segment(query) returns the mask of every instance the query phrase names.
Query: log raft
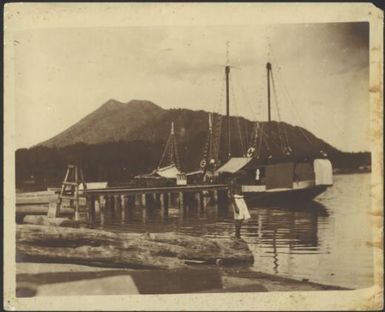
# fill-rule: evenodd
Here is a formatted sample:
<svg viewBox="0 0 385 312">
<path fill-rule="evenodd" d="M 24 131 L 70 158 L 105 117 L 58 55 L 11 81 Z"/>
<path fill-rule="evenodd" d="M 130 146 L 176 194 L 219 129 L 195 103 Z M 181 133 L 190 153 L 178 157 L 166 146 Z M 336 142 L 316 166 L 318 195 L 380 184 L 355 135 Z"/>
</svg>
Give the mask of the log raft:
<svg viewBox="0 0 385 312">
<path fill-rule="evenodd" d="M 205 264 L 238 265 L 251 265 L 253 261 L 253 256 L 245 241 L 228 238 L 205 238 L 180 235 L 173 233 L 153 233 L 149 234 L 125 233 L 114 233 L 106 231 L 83 228 L 72 228 L 36 225 L 17 225 L 16 240 L 17 261 L 23 262 L 27 261 L 54 262 L 118 267 L 137 268 L 168 269 L 188 266 L 188 263 L 197 262 Z"/>
</svg>

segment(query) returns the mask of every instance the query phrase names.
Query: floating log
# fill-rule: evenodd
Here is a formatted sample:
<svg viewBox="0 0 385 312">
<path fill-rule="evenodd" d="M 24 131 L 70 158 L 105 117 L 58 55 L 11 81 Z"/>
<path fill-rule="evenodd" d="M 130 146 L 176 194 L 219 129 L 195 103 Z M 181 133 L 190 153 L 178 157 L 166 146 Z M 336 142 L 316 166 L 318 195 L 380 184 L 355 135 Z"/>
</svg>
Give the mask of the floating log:
<svg viewBox="0 0 385 312">
<path fill-rule="evenodd" d="M 24 216 L 25 215 L 47 215 L 49 209 L 48 204 L 46 205 L 17 205 L 16 208 L 16 214 Z M 72 208 L 68 208 L 64 207 L 66 208 L 61 208 L 60 213 L 62 215 L 70 216 L 74 215 L 74 209 Z"/>
<path fill-rule="evenodd" d="M 125 233 L 116 234 L 111 232 L 98 230 L 32 225 L 17 225 L 16 239 L 17 243 L 17 259 L 47 262 L 59 262 L 80 264 L 138 268 L 155 268 L 160 269 L 181 267 L 186 266 L 186 262 L 193 260 L 211 264 L 221 263 L 222 265 L 241 264 L 246 264 L 250 265 L 253 261 L 253 256 L 246 243 L 241 240 L 218 238 L 219 239 L 183 236 L 172 233 L 143 234 Z"/>
<path fill-rule="evenodd" d="M 17 195 L 16 198 L 16 205 L 32 205 L 47 204 L 52 201 L 56 201 L 58 197 L 54 194 L 50 195 L 42 196 L 34 195 L 36 196 L 31 195 L 25 196 Z"/>
<path fill-rule="evenodd" d="M 82 223 L 78 221 L 67 219 L 69 218 L 50 218 L 46 216 L 40 215 L 26 215 L 23 220 L 23 224 L 45 225 L 51 226 L 72 227 L 79 228 L 77 227 L 86 226 L 88 225 L 86 223 Z"/>
</svg>

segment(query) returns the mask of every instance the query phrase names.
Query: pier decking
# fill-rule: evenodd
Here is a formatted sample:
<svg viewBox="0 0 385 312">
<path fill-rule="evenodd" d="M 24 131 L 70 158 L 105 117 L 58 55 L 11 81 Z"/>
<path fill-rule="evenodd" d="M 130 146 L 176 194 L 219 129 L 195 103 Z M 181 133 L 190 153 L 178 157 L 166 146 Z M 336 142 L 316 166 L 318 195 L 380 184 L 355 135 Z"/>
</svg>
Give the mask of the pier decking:
<svg viewBox="0 0 385 312">
<path fill-rule="evenodd" d="M 85 221 L 92 226 L 98 225 L 102 226 L 106 224 L 107 220 L 113 222 L 119 219 L 123 224 L 127 221 L 131 210 L 136 207 L 142 208 L 143 221 L 145 222 L 149 213 L 159 209 L 160 217 L 166 217 L 170 206 L 177 208 L 182 216 L 188 207 L 203 212 L 208 203 L 214 205 L 227 200 L 228 185 L 224 184 L 203 184 L 201 185 L 169 186 L 153 187 L 137 187 L 123 186 L 100 188 L 87 189 L 85 194 L 79 193 L 79 205 L 74 205 L 74 198 L 68 197 L 68 204 L 63 206 L 57 204 L 58 198 L 54 192 L 41 192 L 37 193 L 33 196 L 30 194 L 21 194 L 17 196 L 16 205 L 16 211 L 20 218 L 28 214 L 46 214 L 50 207 L 57 207 L 58 211 L 57 215 L 68 214 L 69 210 L 74 214 L 75 220 L 80 220 Z M 79 211 L 75 210 L 77 206 Z"/>
<path fill-rule="evenodd" d="M 142 218 L 145 223 L 149 214 L 155 210 L 159 210 L 161 218 L 168 216 L 168 210 L 170 206 L 177 207 L 181 215 L 185 214 L 187 208 L 195 208 L 199 211 L 203 211 L 209 202 L 215 205 L 220 201 L 227 199 L 228 186 L 224 184 L 213 184 L 211 185 L 194 185 L 178 186 L 156 187 L 143 187 L 139 188 L 125 187 L 111 187 L 100 189 L 94 189 L 88 190 L 86 194 L 87 212 L 87 216 L 82 216 L 88 220 L 91 225 L 98 225 L 102 226 L 106 223 L 106 219 L 113 220 L 118 220 L 122 223 L 126 222 L 131 210 L 136 207 L 142 208 Z"/>
</svg>

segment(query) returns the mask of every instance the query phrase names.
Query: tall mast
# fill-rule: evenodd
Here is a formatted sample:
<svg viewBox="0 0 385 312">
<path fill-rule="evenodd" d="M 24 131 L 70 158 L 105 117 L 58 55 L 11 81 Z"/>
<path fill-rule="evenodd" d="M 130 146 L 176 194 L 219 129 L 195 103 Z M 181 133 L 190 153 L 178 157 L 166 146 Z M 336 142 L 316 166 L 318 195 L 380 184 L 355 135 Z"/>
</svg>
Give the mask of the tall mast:
<svg viewBox="0 0 385 312">
<path fill-rule="evenodd" d="M 228 153 L 227 155 L 229 159 L 231 156 L 231 142 L 230 123 L 230 119 L 229 92 L 229 80 L 230 66 L 226 65 L 228 66 L 225 66 L 226 84 L 226 107 L 227 127 L 227 131 L 228 149 Z"/>
<path fill-rule="evenodd" d="M 269 61 L 266 65 L 267 73 L 267 87 L 268 105 L 268 122 L 272 121 L 271 120 L 271 110 L 270 93 L 270 76 L 272 67 L 270 62 Z"/>
<path fill-rule="evenodd" d="M 209 153 L 208 151 L 209 159 L 210 161 L 213 156 L 213 138 L 212 121 L 212 115 L 213 114 L 209 113 Z"/>
</svg>

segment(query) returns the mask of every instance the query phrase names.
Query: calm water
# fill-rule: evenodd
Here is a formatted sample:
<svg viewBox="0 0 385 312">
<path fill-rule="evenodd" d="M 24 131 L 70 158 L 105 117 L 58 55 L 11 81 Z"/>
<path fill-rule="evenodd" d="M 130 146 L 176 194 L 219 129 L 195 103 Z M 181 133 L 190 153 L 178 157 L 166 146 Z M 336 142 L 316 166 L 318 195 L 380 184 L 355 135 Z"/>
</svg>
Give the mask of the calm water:
<svg viewBox="0 0 385 312">
<path fill-rule="evenodd" d="M 326 284 L 355 288 L 370 287 L 373 283 L 373 251 L 368 242 L 372 241 L 370 226 L 371 221 L 370 208 L 370 174 L 353 174 L 334 176 L 334 186 L 330 188 L 313 202 L 309 204 L 292 208 L 276 207 L 250 207 L 251 219 L 242 226 L 242 237 L 247 242 L 255 257 L 254 270 L 299 279 L 303 279 Z M 142 212 L 138 209 L 129 217 L 130 221 L 123 225 L 115 224 L 106 227 L 115 231 L 154 232 L 174 231 L 184 234 L 211 237 L 228 237 L 234 235 L 234 226 L 233 215 L 230 209 L 219 210 L 213 207 L 208 207 L 204 213 L 200 213 L 193 209 L 184 216 L 180 216 L 177 209 L 170 209 L 168 218 L 163 221 L 156 212 L 152 215 L 147 215 L 147 220 L 143 222 Z"/>
</svg>

